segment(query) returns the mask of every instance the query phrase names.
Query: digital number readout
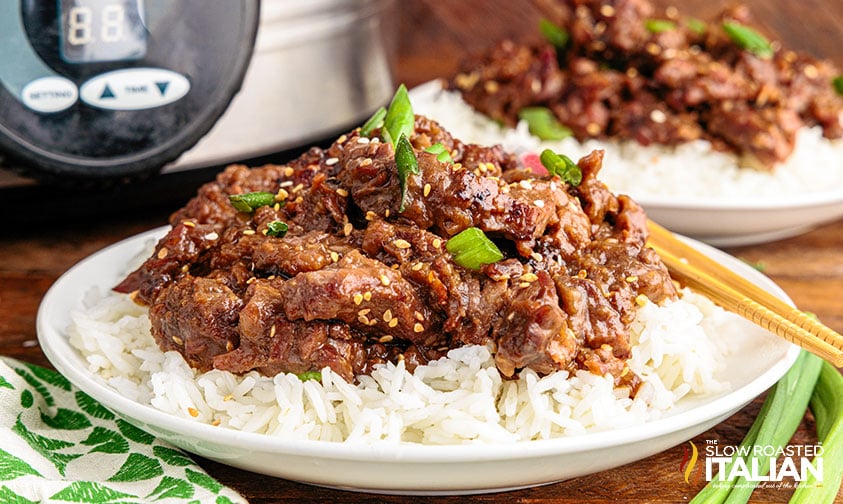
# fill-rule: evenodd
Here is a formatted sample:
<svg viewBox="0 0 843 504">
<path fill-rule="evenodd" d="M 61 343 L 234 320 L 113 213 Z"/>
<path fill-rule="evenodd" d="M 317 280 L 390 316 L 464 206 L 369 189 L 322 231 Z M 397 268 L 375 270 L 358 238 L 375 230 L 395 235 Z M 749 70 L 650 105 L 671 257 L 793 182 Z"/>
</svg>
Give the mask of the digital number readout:
<svg viewBox="0 0 843 504">
<path fill-rule="evenodd" d="M 143 0 L 59 0 L 61 33 L 60 42 L 62 58 L 69 63 L 86 63 L 140 59 L 146 55 L 147 31 L 144 21 Z"/>
</svg>

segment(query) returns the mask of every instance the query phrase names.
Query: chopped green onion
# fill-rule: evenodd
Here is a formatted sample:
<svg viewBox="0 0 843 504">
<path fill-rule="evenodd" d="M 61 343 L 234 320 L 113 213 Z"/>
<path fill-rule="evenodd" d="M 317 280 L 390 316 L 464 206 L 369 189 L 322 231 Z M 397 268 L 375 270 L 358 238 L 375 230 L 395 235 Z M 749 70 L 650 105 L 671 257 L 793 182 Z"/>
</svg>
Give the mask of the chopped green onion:
<svg viewBox="0 0 843 504">
<path fill-rule="evenodd" d="M 582 172 L 578 165 L 566 155 L 556 153 L 549 149 L 545 149 L 540 155 L 540 160 L 542 164 L 548 171 L 552 175 L 558 176 L 563 181 L 574 186 L 578 186 L 582 181 Z"/>
<path fill-rule="evenodd" d="M 360 130 L 360 136 L 370 137 L 374 130 L 383 126 L 387 111 L 385 107 L 380 106 L 373 114 L 363 125 Z"/>
<path fill-rule="evenodd" d="M 539 30 L 546 40 L 554 46 L 561 49 L 566 46 L 570 38 L 569 33 L 564 29 L 546 18 L 542 18 L 539 22 Z"/>
<path fill-rule="evenodd" d="M 402 83 L 394 95 L 385 115 L 382 133 L 385 141 L 394 144 L 403 135 L 408 138 L 411 137 L 414 131 L 414 114 L 407 89 Z"/>
<path fill-rule="evenodd" d="M 652 33 L 660 33 L 676 29 L 676 23 L 670 20 L 660 19 L 648 19 L 644 21 L 645 28 Z"/>
<path fill-rule="evenodd" d="M 296 374 L 297 378 L 303 382 L 309 380 L 314 380 L 321 381 L 322 375 L 321 371 L 309 371 L 305 372 Z"/>
<path fill-rule="evenodd" d="M 496 245 L 487 237 L 483 231 L 475 227 L 471 227 L 462 231 L 449 239 L 446 243 L 446 249 L 452 254 L 454 261 L 459 265 L 472 270 L 479 270 L 482 265 L 491 264 L 503 259 L 503 255 Z"/>
<path fill-rule="evenodd" d="M 837 94 L 843 96 L 843 75 L 840 75 L 832 79 L 832 85 Z"/>
<path fill-rule="evenodd" d="M 816 475 L 810 472 L 805 480 L 801 481 L 791 498 L 790 503 L 797 504 L 831 503 L 835 501 L 843 480 L 843 375 L 830 363 L 824 361 L 810 401 L 810 405 L 815 421 L 818 441 L 822 444 L 822 451 L 823 466 L 822 481 L 817 481 Z"/>
<path fill-rule="evenodd" d="M 763 35 L 751 28 L 738 22 L 731 21 L 727 21 L 722 24 L 722 27 L 731 40 L 741 48 L 759 57 L 767 59 L 773 56 L 773 49 L 769 41 Z"/>
<path fill-rule="evenodd" d="M 252 212 L 259 207 L 273 205 L 275 202 L 275 193 L 260 191 L 241 194 L 229 195 L 229 200 L 234 208 L 241 212 Z"/>
<path fill-rule="evenodd" d="M 274 237 L 283 238 L 286 234 L 288 230 L 288 225 L 284 222 L 279 220 L 268 222 L 266 235 Z"/>
<path fill-rule="evenodd" d="M 453 164 L 453 160 L 449 152 L 445 146 L 441 143 L 436 143 L 425 149 L 425 152 L 431 153 L 436 155 L 437 160 L 444 163 L 449 163 Z"/>
<path fill-rule="evenodd" d="M 707 24 L 703 21 L 696 18 L 690 18 L 686 20 L 686 25 L 694 34 L 701 35 L 705 33 L 707 29 Z"/>
<path fill-rule="evenodd" d="M 821 371 L 823 360 L 803 350 L 792 367 L 769 392 L 756 419 L 735 453 L 748 453 L 748 457 L 741 456 L 746 467 L 758 467 L 761 475 L 766 475 L 770 465 L 769 459 L 771 453 L 778 453 L 789 441 L 802 419 Z M 710 504 L 726 502 L 747 502 L 755 486 L 743 476 L 731 478 L 731 474 L 734 460 L 722 466 L 725 476 L 713 478 L 694 498 L 690 504 L 703 503 Z"/>
<path fill-rule="evenodd" d="M 406 207 L 406 198 L 407 180 L 410 174 L 419 174 L 418 161 L 412 146 L 405 135 L 401 134 L 395 146 L 395 160 L 398 174 L 401 198 L 399 206 L 399 212 L 403 212 Z"/>
<path fill-rule="evenodd" d="M 519 111 L 519 118 L 527 122 L 530 133 L 543 140 L 560 140 L 572 136 L 571 129 L 561 124 L 551 110 L 545 107 L 525 107 Z"/>
</svg>

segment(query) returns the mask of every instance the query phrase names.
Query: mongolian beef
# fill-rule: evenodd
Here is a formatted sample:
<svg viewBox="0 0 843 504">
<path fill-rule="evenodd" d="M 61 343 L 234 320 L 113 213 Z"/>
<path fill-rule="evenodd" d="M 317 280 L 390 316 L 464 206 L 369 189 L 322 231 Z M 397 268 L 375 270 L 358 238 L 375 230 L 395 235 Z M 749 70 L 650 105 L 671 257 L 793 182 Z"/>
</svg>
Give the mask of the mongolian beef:
<svg viewBox="0 0 843 504">
<path fill-rule="evenodd" d="M 394 143 L 392 105 L 386 118 L 368 132 L 365 126 L 340 137 L 326 149 L 313 148 L 287 165 L 230 166 L 171 217 L 171 229 L 144 264 L 115 288 L 148 307 L 154 339 L 163 350 L 177 350 L 197 370 L 221 369 L 240 374 L 254 369 L 267 376 L 281 372 L 304 373 L 328 367 L 349 381 L 383 363 L 403 360 L 409 370 L 467 344 L 490 345 L 498 368 L 506 377 L 528 367 L 542 374 L 564 369 L 613 374 L 616 384 L 636 388 L 637 379 L 625 364 L 630 354 L 628 330 L 641 295 L 656 302 L 677 297 L 667 271 L 653 250 L 646 248 L 646 218 L 640 206 L 627 197 L 613 195 L 597 178 L 603 154 L 597 151 L 568 166 L 582 176 L 570 183 L 548 173 L 536 174 L 498 147 L 483 147 L 458 141 L 433 121 L 409 112 L 405 133 Z M 486 244 L 500 255 L 475 262 L 463 260 L 477 244 Z M 408 159 L 413 169 L 401 168 Z"/>
<path fill-rule="evenodd" d="M 513 127 L 529 110 L 542 109 L 565 131 L 581 141 L 590 138 L 632 140 L 644 145 L 656 144 L 673 145 L 699 139 L 710 141 L 716 149 L 737 153 L 743 165 L 768 170 L 788 158 L 794 148 L 797 131 L 803 126 L 821 126 L 826 139 L 843 138 L 843 75 L 832 63 L 780 48 L 751 27 L 751 17 L 745 6 L 726 10 L 712 23 L 681 17 L 674 7 L 658 14 L 648 0 L 534 0 L 548 16 L 541 25 L 544 41 L 530 43 L 502 42 L 488 52 L 465 61 L 449 87 L 461 92 L 466 102 L 488 116 Z"/>
</svg>

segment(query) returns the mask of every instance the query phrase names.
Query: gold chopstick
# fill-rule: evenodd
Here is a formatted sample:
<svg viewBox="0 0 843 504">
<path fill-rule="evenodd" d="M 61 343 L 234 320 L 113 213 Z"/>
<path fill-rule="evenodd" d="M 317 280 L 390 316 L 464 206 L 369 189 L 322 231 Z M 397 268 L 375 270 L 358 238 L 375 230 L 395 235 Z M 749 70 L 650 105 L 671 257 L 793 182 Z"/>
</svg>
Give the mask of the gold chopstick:
<svg viewBox="0 0 843 504">
<path fill-rule="evenodd" d="M 843 366 L 843 337 L 829 328 L 732 271 L 680 240 L 669 231 L 653 222 L 648 220 L 650 236 L 648 243 L 661 257 L 673 277 L 682 283 L 708 297 L 717 304 L 730 311 L 734 312 L 781 337 L 831 362 L 836 366 Z"/>
</svg>

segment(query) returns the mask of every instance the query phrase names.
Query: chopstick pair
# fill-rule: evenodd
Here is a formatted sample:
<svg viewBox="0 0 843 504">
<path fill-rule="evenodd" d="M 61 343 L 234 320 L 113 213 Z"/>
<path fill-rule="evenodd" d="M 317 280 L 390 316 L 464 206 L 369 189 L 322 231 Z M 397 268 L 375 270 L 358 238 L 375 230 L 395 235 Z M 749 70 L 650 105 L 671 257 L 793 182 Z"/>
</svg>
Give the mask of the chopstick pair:
<svg viewBox="0 0 843 504">
<path fill-rule="evenodd" d="M 648 243 L 659 255 L 675 279 L 709 298 L 718 305 L 743 317 L 779 336 L 809 351 L 839 367 L 843 366 L 843 337 L 829 328 L 698 251 L 680 240 L 668 230 L 648 220 L 649 238 Z"/>
</svg>

